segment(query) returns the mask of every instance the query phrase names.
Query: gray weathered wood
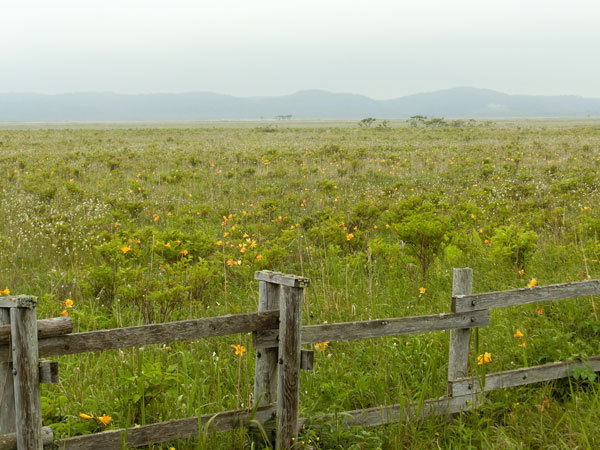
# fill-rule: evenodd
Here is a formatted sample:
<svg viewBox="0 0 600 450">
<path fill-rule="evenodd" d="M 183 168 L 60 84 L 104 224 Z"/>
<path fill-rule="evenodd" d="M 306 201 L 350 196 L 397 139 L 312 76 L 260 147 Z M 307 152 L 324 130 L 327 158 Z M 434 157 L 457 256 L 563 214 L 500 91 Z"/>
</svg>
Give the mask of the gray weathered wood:
<svg viewBox="0 0 600 450">
<path fill-rule="evenodd" d="M 27 308 L 29 309 L 37 307 L 37 297 L 24 295 L 19 295 L 17 296 L 12 296 L 0 297 L 0 308 Z"/>
<path fill-rule="evenodd" d="M 122 448 L 122 442 L 126 441 L 126 448 L 138 447 L 151 444 L 198 436 L 203 430 L 199 429 L 199 423 L 205 428 L 210 421 L 207 432 L 211 433 L 231 430 L 248 424 L 251 419 L 263 423 L 273 418 L 275 414 L 275 408 L 272 404 L 258 409 L 254 414 L 246 409 L 236 410 L 204 415 L 199 418 L 195 417 L 174 420 L 126 429 L 119 429 L 65 439 L 55 442 L 59 449 L 70 450 L 97 450 L 118 449 Z"/>
<path fill-rule="evenodd" d="M 283 285 L 280 294 L 279 361 L 277 400 L 277 425 L 276 448 L 283 450 L 292 447 L 297 436 L 298 429 L 299 407 L 300 361 L 301 346 L 300 341 L 300 335 L 302 311 L 303 288 L 291 287 Z"/>
<path fill-rule="evenodd" d="M 314 352 L 315 351 L 302 349 L 301 352 L 300 365 L 300 369 L 303 370 L 313 370 L 314 366 Z"/>
<path fill-rule="evenodd" d="M 0 435 L 0 450 L 17 450 L 17 438 L 15 433 Z M 54 437 L 51 427 L 42 427 L 42 441 L 44 448 L 52 448 Z"/>
<path fill-rule="evenodd" d="M 43 446 L 41 433 L 42 427 L 40 388 L 39 379 L 38 347 L 36 309 L 20 308 L 11 308 L 10 312 L 11 328 L 11 344 L 13 356 L 13 364 L 16 430 L 18 450 L 42 450 Z"/>
<path fill-rule="evenodd" d="M 12 368 L 12 363 L 6 362 L 0 362 L 0 435 L 14 433 L 16 429 L 15 424 L 15 417 L 14 394 Z M 10 310 L 5 308 L 0 308 L 0 325 L 7 324 L 10 328 Z"/>
<path fill-rule="evenodd" d="M 420 316 L 349 322 L 305 326 L 301 327 L 301 344 L 307 344 L 328 341 L 338 341 L 430 332 L 451 329 L 476 327 L 489 325 L 489 311 L 477 311 L 472 313 L 449 313 Z M 267 346 L 272 347 L 278 345 L 278 331 L 273 329 L 256 333 L 254 344 L 258 346 Z"/>
<path fill-rule="evenodd" d="M 59 366 L 57 361 L 40 361 L 39 366 L 39 382 L 46 384 L 59 384 Z"/>
<path fill-rule="evenodd" d="M 260 407 L 272 403 L 276 402 L 277 372 L 277 360 L 278 352 L 277 348 L 256 347 L 254 397 L 255 405 L 258 400 Z M 279 310 L 279 296 L 280 286 L 266 281 L 259 281 L 259 296 L 258 311 L 275 310 Z"/>
<path fill-rule="evenodd" d="M 497 389 L 525 385 L 539 382 L 552 380 L 571 376 L 575 368 L 589 369 L 599 373 L 600 369 L 600 356 L 596 356 L 579 361 L 575 360 L 548 364 L 495 373 L 487 374 L 485 378 L 485 382 L 484 391 L 489 391 Z M 480 380 L 476 377 L 467 377 L 452 381 L 453 391 L 457 395 L 464 395 L 481 392 Z"/>
<path fill-rule="evenodd" d="M 454 294 L 454 299 L 457 303 L 457 312 L 462 312 L 511 306 L 587 296 L 600 295 L 600 280 L 595 279 L 586 281 L 542 286 L 530 287 L 511 290 L 465 295 Z"/>
<path fill-rule="evenodd" d="M 468 370 L 469 348 L 470 342 L 470 328 L 454 329 L 450 331 L 449 349 L 448 380 L 452 380 L 458 378 L 467 376 Z M 469 268 L 455 268 L 453 272 L 453 282 L 452 293 L 453 297 L 452 306 L 452 312 L 457 313 L 460 309 L 457 304 L 462 304 L 462 299 L 453 300 L 458 295 L 469 295 L 472 291 L 473 270 Z M 448 382 L 448 395 L 455 395 L 452 391 L 452 385 Z"/>
<path fill-rule="evenodd" d="M 73 323 L 71 317 L 59 317 L 55 318 L 37 320 L 38 339 L 68 334 L 72 332 L 73 328 Z M 10 329 L 10 325 L 0 325 L 0 345 L 8 344 L 10 337 L 11 330 Z"/>
<path fill-rule="evenodd" d="M 42 339 L 39 340 L 39 357 L 46 357 L 87 352 L 171 342 L 181 340 L 187 340 L 249 332 L 261 329 L 278 328 L 279 311 L 264 311 L 266 312 L 230 315 L 183 321 L 122 328 L 92 331 Z M 6 346 L 0 346 L 0 362 L 10 360 L 10 355 Z"/>
<path fill-rule="evenodd" d="M 255 280 L 261 281 L 265 281 L 271 283 L 278 284 L 283 286 L 296 287 L 307 287 L 310 283 L 310 279 L 304 277 L 276 272 L 268 271 L 256 271 L 255 274 Z"/>
<path fill-rule="evenodd" d="M 426 400 L 420 403 L 416 402 L 401 404 L 390 405 L 323 415 L 300 419 L 299 426 L 306 424 L 310 421 L 336 420 L 341 426 L 361 426 L 365 427 L 396 423 L 402 420 L 408 420 L 414 418 L 421 418 L 433 415 L 440 415 L 453 414 L 471 409 L 478 405 L 478 399 L 474 394 L 454 397 L 444 397 Z"/>
</svg>

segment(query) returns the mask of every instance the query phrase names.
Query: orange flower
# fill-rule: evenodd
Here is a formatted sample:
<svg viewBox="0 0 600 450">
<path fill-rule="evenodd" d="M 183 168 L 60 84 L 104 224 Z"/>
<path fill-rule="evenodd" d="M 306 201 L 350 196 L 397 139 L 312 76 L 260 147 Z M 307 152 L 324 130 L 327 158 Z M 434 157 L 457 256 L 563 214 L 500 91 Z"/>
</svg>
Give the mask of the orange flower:
<svg viewBox="0 0 600 450">
<path fill-rule="evenodd" d="M 517 329 L 514 335 L 514 337 L 521 339 L 525 336 L 524 335 L 519 329 Z"/>
<path fill-rule="evenodd" d="M 124 255 L 125 254 L 127 253 L 132 250 L 131 249 L 131 248 L 127 246 L 125 246 L 120 249 Z"/>
<path fill-rule="evenodd" d="M 543 315 L 544 312 L 542 308 L 540 308 L 537 304 L 536 307 L 535 312 L 540 315 Z"/>
<path fill-rule="evenodd" d="M 65 299 L 65 303 L 64 301 L 66 307 L 68 308 L 72 307 L 74 303 L 73 300 L 69 299 L 67 299 L 66 301 Z"/>
<path fill-rule="evenodd" d="M 426 292 L 426 288 L 424 287 L 420 287 L 419 290 L 420 294 L 425 294 Z"/>
<path fill-rule="evenodd" d="M 524 275 L 525 272 L 524 269 L 520 269 L 518 272 L 518 273 L 520 276 Z"/>
<path fill-rule="evenodd" d="M 352 233 L 348 234 L 347 233 L 346 237 L 348 241 L 354 238 L 354 234 Z"/>
<path fill-rule="evenodd" d="M 97 418 L 100 421 L 106 426 L 108 425 L 112 418 L 108 415 L 104 414 L 102 416 Z"/>
<path fill-rule="evenodd" d="M 220 240 L 216 242 L 217 247 L 218 246 L 222 246 L 223 244 L 224 243 Z"/>
<path fill-rule="evenodd" d="M 256 259 L 260 261 L 263 258 L 262 255 L 258 254 L 257 256 L 256 254 Z"/>
<path fill-rule="evenodd" d="M 227 261 L 227 265 L 231 267 L 231 266 L 235 265 L 235 261 L 232 259 L 228 259 Z"/>
<path fill-rule="evenodd" d="M 242 356 L 246 351 L 245 347 L 244 347 L 240 345 L 233 345 L 232 343 L 231 347 L 235 350 L 235 355 Z"/>
<path fill-rule="evenodd" d="M 153 219 L 155 221 L 153 222 L 158 222 L 158 221 L 160 217 L 159 215 L 155 215 Z"/>
<path fill-rule="evenodd" d="M 483 354 L 478 355 L 477 360 L 478 358 L 478 365 L 481 365 L 489 363 L 492 361 L 491 354 L 492 353 L 486 352 Z"/>
<path fill-rule="evenodd" d="M 68 316 L 68 311 L 65 309 L 59 314 L 64 317 Z"/>
<path fill-rule="evenodd" d="M 320 343 L 316 343 L 314 347 L 321 351 L 322 351 L 326 349 L 329 343 L 329 341 L 327 341 Z"/>
<path fill-rule="evenodd" d="M 8 287 L 7 286 L 4 290 L 0 291 L 0 295 L 10 295 L 10 291 Z"/>
<path fill-rule="evenodd" d="M 527 286 L 530 287 L 534 287 L 538 285 L 538 283 L 536 279 L 534 278 L 532 278 L 530 282 L 529 282 Z"/>
</svg>

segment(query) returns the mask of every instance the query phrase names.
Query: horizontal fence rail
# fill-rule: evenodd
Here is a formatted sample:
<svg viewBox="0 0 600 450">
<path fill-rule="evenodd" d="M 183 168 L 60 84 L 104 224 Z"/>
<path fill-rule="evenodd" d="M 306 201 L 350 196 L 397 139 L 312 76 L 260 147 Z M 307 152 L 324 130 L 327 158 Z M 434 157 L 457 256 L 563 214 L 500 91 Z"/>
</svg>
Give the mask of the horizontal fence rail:
<svg viewBox="0 0 600 450">
<path fill-rule="evenodd" d="M 456 312 L 465 312 L 490 309 L 534 303 L 588 296 L 600 295 L 600 280 L 587 280 L 587 281 L 531 287 L 509 290 L 467 295 L 459 295 L 453 296 L 453 302 L 456 306 Z"/>
<path fill-rule="evenodd" d="M 465 395 L 489 391 L 497 389 L 526 385 L 546 381 L 570 377 L 576 368 L 590 370 L 596 372 L 600 372 L 600 356 L 595 356 L 586 359 L 552 363 L 495 373 L 486 374 L 483 390 L 480 385 L 480 381 L 479 377 L 468 377 L 451 381 L 454 395 Z"/>
<path fill-rule="evenodd" d="M 489 325 L 489 311 L 476 311 L 468 314 L 461 313 L 457 314 L 451 313 L 409 317 L 383 319 L 351 322 L 303 326 L 301 330 L 301 344 L 307 344 L 323 342 L 340 341 L 421 333 L 459 328 L 469 328 Z M 278 343 L 278 330 L 257 333 L 254 345 L 258 347 L 276 347 Z"/>
<path fill-rule="evenodd" d="M 45 357 L 72 354 L 171 342 L 182 340 L 190 340 L 234 334 L 278 327 L 279 311 L 270 311 L 220 316 L 184 321 L 85 332 L 47 338 L 39 340 L 39 357 Z M 6 362 L 12 360 L 8 346 L 2 346 L 0 350 L 0 362 Z"/>
<path fill-rule="evenodd" d="M 73 329 L 73 323 L 71 317 L 59 317 L 55 318 L 37 320 L 38 339 L 63 335 L 71 333 Z M 0 325 L 0 345 L 7 345 L 9 342 L 11 334 L 11 325 Z"/>
</svg>

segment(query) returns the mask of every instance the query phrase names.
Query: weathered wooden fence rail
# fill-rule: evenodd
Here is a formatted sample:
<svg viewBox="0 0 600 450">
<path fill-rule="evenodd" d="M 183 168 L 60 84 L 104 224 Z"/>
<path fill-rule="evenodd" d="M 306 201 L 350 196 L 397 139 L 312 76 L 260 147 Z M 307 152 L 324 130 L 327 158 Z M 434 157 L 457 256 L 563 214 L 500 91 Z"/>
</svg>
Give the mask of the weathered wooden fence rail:
<svg viewBox="0 0 600 450">
<path fill-rule="evenodd" d="M 254 278 L 259 281 L 258 312 L 150 325 L 75 333 L 70 317 L 36 320 L 37 299 L 27 296 L 0 297 L 0 449 L 39 449 L 54 446 L 65 449 L 104 449 L 139 446 L 197 436 L 203 429 L 207 432 L 225 431 L 248 425 L 252 421 L 263 423 L 274 419 L 275 431 L 274 442 L 277 448 L 292 448 L 299 428 L 308 419 L 299 417 L 299 369 L 312 369 L 312 352 L 301 349 L 302 344 L 370 338 L 449 330 L 448 396 L 415 403 L 402 403 L 320 416 L 310 419 L 338 419 L 342 424 L 368 426 L 392 423 L 410 418 L 439 414 L 451 414 L 470 409 L 478 403 L 482 392 L 567 377 L 578 367 L 600 371 L 600 355 L 580 361 L 569 361 L 530 367 L 486 375 L 483 390 L 478 377 L 469 377 L 469 345 L 471 328 L 490 325 L 490 309 L 577 297 L 600 295 L 600 280 L 595 280 L 472 295 L 472 269 L 455 269 L 452 294 L 452 313 L 306 326 L 301 326 L 302 299 L 309 282 L 307 278 L 266 271 L 257 272 Z M 42 357 L 55 356 L 212 337 L 253 332 L 256 355 L 253 410 L 241 409 L 58 440 L 54 440 L 51 429 L 41 424 L 40 383 L 58 383 L 58 363 L 38 360 Z"/>
</svg>

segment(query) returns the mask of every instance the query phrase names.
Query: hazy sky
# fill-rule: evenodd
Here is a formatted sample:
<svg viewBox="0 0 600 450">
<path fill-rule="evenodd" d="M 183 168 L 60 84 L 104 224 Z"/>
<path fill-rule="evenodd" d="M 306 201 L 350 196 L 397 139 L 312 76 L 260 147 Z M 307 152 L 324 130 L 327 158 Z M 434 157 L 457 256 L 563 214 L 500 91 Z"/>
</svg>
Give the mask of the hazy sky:
<svg viewBox="0 0 600 450">
<path fill-rule="evenodd" d="M 526 94 L 572 94 L 600 98 L 600 3 L 596 0 L 417 0 L 403 1 L 301 0 L 220 0 L 206 1 L 101 0 L 0 0 L 0 92 L 52 92 L 111 91 L 126 93 L 209 91 L 242 96 L 281 95 L 304 89 L 323 89 L 339 92 L 354 92 L 377 98 L 391 98 L 413 93 L 459 86 L 472 86 Z"/>
</svg>

